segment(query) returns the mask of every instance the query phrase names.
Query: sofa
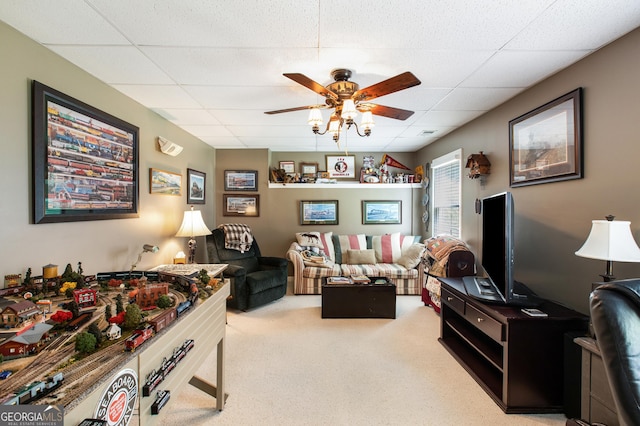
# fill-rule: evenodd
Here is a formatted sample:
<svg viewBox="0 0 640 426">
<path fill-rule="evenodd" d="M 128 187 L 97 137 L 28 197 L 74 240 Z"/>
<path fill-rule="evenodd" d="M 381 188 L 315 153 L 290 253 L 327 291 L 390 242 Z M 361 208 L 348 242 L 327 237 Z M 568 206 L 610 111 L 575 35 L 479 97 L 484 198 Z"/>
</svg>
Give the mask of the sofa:
<svg viewBox="0 0 640 426">
<path fill-rule="evenodd" d="M 385 277 L 396 286 L 396 294 L 420 295 L 422 287 L 423 264 L 422 259 L 425 249 L 420 236 L 408 236 L 397 233 L 381 235 L 349 234 L 335 235 L 331 232 L 304 232 L 296 234 L 296 241 L 292 242 L 287 252 L 287 258 L 292 262 L 294 271 L 294 294 L 320 294 L 322 285 L 326 278 L 332 276 L 341 276 L 364 275 L 371 277 Z"/>
</svg>

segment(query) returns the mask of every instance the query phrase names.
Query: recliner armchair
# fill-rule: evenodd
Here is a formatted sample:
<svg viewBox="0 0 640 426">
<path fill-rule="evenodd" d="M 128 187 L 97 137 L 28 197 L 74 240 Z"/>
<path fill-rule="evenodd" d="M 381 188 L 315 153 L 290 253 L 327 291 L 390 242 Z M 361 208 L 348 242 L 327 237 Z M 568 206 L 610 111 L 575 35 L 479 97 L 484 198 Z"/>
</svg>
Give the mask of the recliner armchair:
<svg viewBox="0 0 640 426">
<path fill-rule="evenodd" d="M 640 279 L 628 279 L 615 281 L 599 286 L 590 295 L 590 310 L 592 323 L 604 365 L 605 371 L 616 407 L 619 421 L 621 425 L 640 425 Z"/>
<path fill-rule="evenodd" d="M 206 236 L 206 246 L 210 263 L 229 264 L 227 268 L 223 273 L 223 277 L 231 279 L 231 294 L 226 306 L 245 311 L 265 304 L 283 297 L 286 293 L 287 287 L 287 277 L 288 263 L 286 259 L 277 257 L 267 257 L 261 256 L 260 249 L 254 237 L 251 248 L 243 253 L 239 251 L 225 248 L 224 229 L 219 228 L 212 230 L 212 234 Z"/>
</svg>

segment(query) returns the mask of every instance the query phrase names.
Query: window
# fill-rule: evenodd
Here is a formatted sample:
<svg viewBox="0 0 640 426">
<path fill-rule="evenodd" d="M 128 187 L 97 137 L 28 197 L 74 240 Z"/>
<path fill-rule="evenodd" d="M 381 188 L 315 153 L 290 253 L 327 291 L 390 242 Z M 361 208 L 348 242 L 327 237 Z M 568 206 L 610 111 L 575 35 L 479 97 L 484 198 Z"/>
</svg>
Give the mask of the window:
<svg viewBox="0 0 640 426">
<path fill-rule="evenodd" d="M 460 214 L 461 174 L 461 163 L 462 151 L 460 149 L 435 159 L 432 163 L 432 186 L 432 210 L 431 215 L 433 223 L 433 236 L 443 234 L 447 234 L 459 238 L 461 234 Z"/>
</svg>

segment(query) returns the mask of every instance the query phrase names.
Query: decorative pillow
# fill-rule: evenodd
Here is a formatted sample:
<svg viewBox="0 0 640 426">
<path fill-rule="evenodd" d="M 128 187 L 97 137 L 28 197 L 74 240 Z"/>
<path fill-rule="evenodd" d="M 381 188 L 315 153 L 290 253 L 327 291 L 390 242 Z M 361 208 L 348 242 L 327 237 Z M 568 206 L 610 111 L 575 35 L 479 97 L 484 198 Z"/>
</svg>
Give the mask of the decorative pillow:
<svg viewBox="0 0 640 426">
<path fill-rule="evenodd" d="M 376 258 L 379 263 L 397 263 L 404 251 L 414 243 L 419 243 L 421 238 L 420 236 L 404 236 L 399 233 L 394 233 L 377 236 L 373 236 L 371 240 L 371 247 L 375 250 Z"/>
<path fill-rule="evenodd" d="M 347 264 L 357 265 L 362 264 L 375 264 L 376 260 L 375 253 L 373 249 L 356 250 L 349 249 L 347 252 L 346 261 Z M 344 263 L 344 257 L 343 260 Z"/>
<path fill-rule="evenodd" d="M 414 243 L 410 246 L 402 251 L 402 256 L 398 259 L 397 263 L 403 266 L 408 269 L 415 268 L 419 263 L 424 252 L 426 248 L 424 244 L 418 243 Z"/>
<path fill-rule="evenodd" d="M 348 249 L 359 250 L 367 249 L 367 242 L 365 234 L 350 234 L 348 235 L 333 235 L 333 244 L 335 251 L 333 260 L 338 264 L 346 263 L 346 257 Z"/>
<path fill-rule="evenodd" d="M 320 232 L 305 232 L 303 233 L 296 233 L 296 238 L 299 245 L 305 247 L 315 247 L 324 248 L 320 239 Z"/>
</svg>

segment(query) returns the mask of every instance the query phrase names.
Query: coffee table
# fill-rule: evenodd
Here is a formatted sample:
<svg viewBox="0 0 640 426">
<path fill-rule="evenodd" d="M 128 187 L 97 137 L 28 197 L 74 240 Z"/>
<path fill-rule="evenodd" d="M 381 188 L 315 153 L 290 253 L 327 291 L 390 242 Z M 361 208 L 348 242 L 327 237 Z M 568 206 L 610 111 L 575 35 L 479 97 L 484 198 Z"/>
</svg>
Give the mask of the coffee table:
<svg viewBox="0 0 640 426">
<path fill-rule="evenodd" d="M 322 286 L 322 318 L 396 318 L 396 285 L 387 281 L 385 284 L 327 284 L 326 279 Z M 376 281 L 373 277 L 371 281 Z"/>
</svg>

